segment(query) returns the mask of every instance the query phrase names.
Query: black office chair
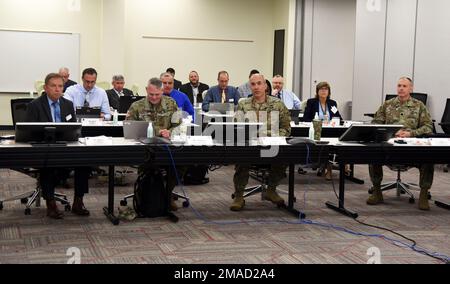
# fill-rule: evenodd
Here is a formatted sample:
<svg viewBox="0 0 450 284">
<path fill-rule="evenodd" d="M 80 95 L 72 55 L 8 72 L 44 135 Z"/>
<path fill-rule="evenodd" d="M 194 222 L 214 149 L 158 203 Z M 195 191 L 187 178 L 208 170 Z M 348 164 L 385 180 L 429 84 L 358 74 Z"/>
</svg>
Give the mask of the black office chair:
<svg viewBox="0 0 450 284">
<path fill-rule="evenodd" d="M 397 189 L 397 196 L 399 197 L 403 194 L 407 194 L 409 197 L 409 202 L 414 204 L 415 200 L 414 195 L 410 189 L 414 188 L 420 191 L 419 185 L 412 183 L 406 183 L 401 180 L 401 173 L 407 171 L 412 167 L 404 165 L 387 165 L 390 170 L 397 172 L 397 177 L 396 181 L 391 182 L 387 183 L 381 185 L 382 192 L 387 191 L 393 189 Z M 424 93 L 411 93 L 411 96 L 416 99 L 421 101 L 425 106 L 427 103 L 427 99 L 428 95 Z M 386 101 L 394 98 L 398 95 L 388 94 L 386 96 Z M 372 187 L 369 191 L 370 195 L 373 191 Z M 428 198 L 431 199 L 431 195 L 432 194 L 428 193 Z M 435 132 L 435 129 L 433 125 L 433 132 Z"/>
<path fill-rule="evenodd" d="M 442 118 L 440 123 L 439 124 L 443 130 L 446 135 L 450 135 L 450 99 L 447 99 L 446 104 Z M 448 172 L 450 167 L 450 164 L 444 167 L 444 172 Z"/>
<path fill-rule="evenodd" d="M 411 93 L 411 97 L 412 97 L 422 102 L 425 106 L 427 105 L 427 101 L 428 95 L 425 93 Z M 396 98 L 398 96 L 395 94 L 386 94 L 385 101 Z M 374 118 L 375 114 L 373 113 L 365 113 L 364 116 Z"/>
<path fill-rule="evenodd" d="M 249 175 L 250 173 L 250 177 L 260 182 L 260 184 L 255 186 L 246 187 L 244 192 L 245 192 L 243 197 L 245 198 L 261 193 L 261 197 L 262 201 L 264 199 L 262 194 L 267 190 L 268 186 L 268 179 L 269 175 L 270 165 L 259 165 L 257 166 L 252 166 L 251 165 Z M 288 192 L 283 190 L 277 189 L 278 192 L 288 195 Z M 234 192 L 232 195 L 232 199 L 236 198 L 235 197 Z M 296 202 L 296 198 L 294 196 L 294 202 Z"/>
<path fill-rule="evenodd" d="M 20 200 L 22 204 L 26 204 L 25 215 L 31 215 L 31 206 L 36 203 L 36 207 L 40 207 L 41 190 L 40 186 L 39 177 L 39 169 L 25 169 L 12 169 L 18 172 L 22 173 L 36 179 L 36 188 L 32 191 L 28 192 L 0 201 L 0 210 L 4 209 L 3 208 L 3 203 L 11 201 Z M 12 116 L 13 126 L 15 126 L 17 122 L 24 122 L 26 118 L 26 113 L 28 104 L 34 99 L 31 98 L 23 98 L 19 99 L 11 99 L 11 112 Z M 55 193 L 55 200 L 59 202 L 64 206 L 66 211 L 70 211 L 71 207 L 66 195 L 58 193 Z"/>
</svg>

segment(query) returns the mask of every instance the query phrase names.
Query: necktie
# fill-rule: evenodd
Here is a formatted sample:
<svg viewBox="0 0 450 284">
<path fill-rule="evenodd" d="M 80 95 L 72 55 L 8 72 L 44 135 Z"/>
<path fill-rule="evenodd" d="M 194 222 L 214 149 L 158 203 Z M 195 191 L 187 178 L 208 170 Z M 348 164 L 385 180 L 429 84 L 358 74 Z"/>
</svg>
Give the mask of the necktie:
<svg viewBox="0 0 450 284">
<path fill-rule="evenodd" d="M 87 92 L 85 95 L 84 107 L 89 107 L 89 95 Z"/>
<path fill-rule="evenodd" d="M 222 103 L 225 103 L 226 99 L 226 97 L 225 90 L 222 90 L 222 96 L 221 94 L 222 98 Z"/>
<path fill-rule="evenodd" d="M 282 93 L 282 91 L 280 91 L 281 92 L 278 92 L 277 96 L 280 100 L 281 99 Z"/>
<path fill-rule="evenodd" d="M 61 122 L 61 117 L 60 106 L 59 102 L 53 102 L 52 105 L 54 112 L 54 122 L 59 123 L 57 122 Z"/>
</svg>

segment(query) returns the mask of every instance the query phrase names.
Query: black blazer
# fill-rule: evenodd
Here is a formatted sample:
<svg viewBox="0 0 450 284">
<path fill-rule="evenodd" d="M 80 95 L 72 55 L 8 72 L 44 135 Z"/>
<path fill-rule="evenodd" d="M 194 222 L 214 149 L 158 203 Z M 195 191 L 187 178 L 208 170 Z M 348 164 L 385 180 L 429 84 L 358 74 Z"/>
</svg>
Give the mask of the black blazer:
<svg viewBox="0 0 450 284">
<path fill-rule="evenodd" d="M 75 85 L 77 85 L 77 82 L 73 81 L 69 79 L 64 85 L 63 93 L 64 92 L 65 92 L 68 87 Z"/>
<path fill-rule="evenodd" d="M 174 79 L 174 89 L 179 90 L 181 88 L 182 84 L 182 82 L 178 80 Z"/>
<path fill-rule="evenodd" d="M 50 107 L 48 102 L 47 95 L 44 93 L 43 95 L 29 103 L 27 107 L 26 122 L 53 122 L 53 119 L 51 113 Z M 69 100 L 68 100 L 63 97 L 59 99 L 60 104 L 61 116 L 61 122 L 77 122 L 73 103 Z M 66 119 L 70 114 L 71 118 L 67 121 Z"/>
<path fill-rule="evenodd" d="M 306 106 L 303 118 L 303 121 L 307 122 L 311 122 L 314 118 L 316 113 L 319 113 L 319 100 L 315 98 L 307 100 L 307 106 Z M 333 106 L 337 108 L 337 104 L 335 100 L 328 99 L 326 103 L 327 103 L 328 113 L 329 113 L 331 117 L 329 117 L 330 121 L 333 117 L 339 117 L 342 121 L 342 118 L 339 112 L 333 113 L 331 110 Z"/>
<path fill-rule="evenodd" d="M 106 91 L 108 98 L 110 106 L 111 107 L 118 110 L 120 106 L 120 101 L 119 97 L 114 89 L 111 89 Z M 124 96 L 133 96 L 133 92 L 131 90 L 124 88 L 123 91 Z"/>
<path fill-rule="evenodd" d="M 193 93 L 192 88 L 190 83 L 189 83 L 182 85 L 179 90 L 180 91 L 187 95 L 189 99 L 192 104 L 194 103 L 193 97 Z M 198 88 L 199 90 L 199 92 L 197 96 L 197 103 L 199 103 L 203 102 L 202 93 L 210 88 L 209 87 L 207 84 L 200 83 Z"/>
</svg>

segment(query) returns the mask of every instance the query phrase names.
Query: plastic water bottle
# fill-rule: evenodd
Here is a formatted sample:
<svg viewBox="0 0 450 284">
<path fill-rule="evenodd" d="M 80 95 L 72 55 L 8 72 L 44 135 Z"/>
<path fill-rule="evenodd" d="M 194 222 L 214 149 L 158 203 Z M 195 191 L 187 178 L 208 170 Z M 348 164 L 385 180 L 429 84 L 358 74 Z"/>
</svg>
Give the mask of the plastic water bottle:
<svg viewBox="0 0 450 284">
<path fill-rule="evenodd" d="M 154 132 L 152 122 L 149 122 L 149 124 L 147 130 L 147 138 L 153 138 L 154 136 Z"/>
<path fill-rule="evenodd" d="M 114 110 L 113 117 L 113 124 L 114 126 L 118 125 L 118 111 L 116 110 Z"/>
<path fill-rule="evenodd" d="M 312 122 L 309 128 L 309 136 L 308 138 L 312 140 L 314 140 L 315 134 L 313 123 Z"/>
</svg>

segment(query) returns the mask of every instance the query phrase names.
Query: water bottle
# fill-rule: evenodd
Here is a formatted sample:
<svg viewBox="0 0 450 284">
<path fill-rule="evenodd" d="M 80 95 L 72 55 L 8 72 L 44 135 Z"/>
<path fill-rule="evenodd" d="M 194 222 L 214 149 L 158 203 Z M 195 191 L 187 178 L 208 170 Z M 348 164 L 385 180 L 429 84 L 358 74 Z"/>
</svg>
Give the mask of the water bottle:
<svg viewBox="0 0 450 284">
<path fill-rule="evenodd" d="M 313 123 L 312 122 L 309 128 L 309 134 L 308 138 L 312 140 L 314 140 L 315 134 Z"/>
<path fill-rule="evenodd" d="M 147 138 L 153 138 L 154 136 L 154 132 L 152 122 L 149 122 L 149 124 L 147 130 Z"/>
<path fill-rule="evenodd" d="M 118 111 L 116 110 L 114 110 L 113 117 L 113 124 L 114 126 L 118 125 Z"/>
</svg>

